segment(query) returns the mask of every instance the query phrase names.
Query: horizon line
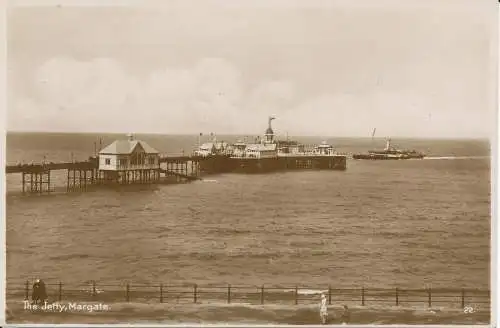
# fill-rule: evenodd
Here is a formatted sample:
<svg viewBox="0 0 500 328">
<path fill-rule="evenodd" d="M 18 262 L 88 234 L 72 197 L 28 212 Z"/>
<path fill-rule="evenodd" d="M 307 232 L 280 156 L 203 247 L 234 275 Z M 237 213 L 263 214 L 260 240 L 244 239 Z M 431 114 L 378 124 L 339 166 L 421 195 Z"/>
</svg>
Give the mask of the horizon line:
<svg viewBox="0 0 500 328">
<path fill-rule="evenodd" d="M 391 138 L 394 139 L 418 139 L 427 140 L 431 139 L 438 140 L 487 140 L 491 142 L 494 136 L 486 137 L 488 136 L 470 136 L 466 137 L 450 136 L 408 136 L 400 135 L 402 136 L 393 135 L 373 137 L 371 136 L 354 135 L 346 136 L 320 135 L 290 134 L 284 133 L 286 134 L 275 134 L 275 136 L 301 137 L 305 137 L 340 138 L 338 139 L 347 138 L 381 139 Z M 28 130 L 6 130 L 4 135 L 11 134 L 73 134 L 94 135 L 98 134 L 107 135 L 122 135 L 127 136 L 131 132 L 113 132 L 91 131 L 80 132 L 62 131 L 50 131 Z M 156 136 L 198 136 L 202 133 L 201 136 L 247 136 L 259 136 L 263 133 L 254 134 L 256 133 L 240 133 L 236 134 L 232 133 L 221 133 L 221 134 L 210 132 L 208 133 L 199 132 L 195 133 L 172 133 L 150 132 L 136 132 L 138 133 L 131 133 L 135 135 Z"/>
</svg>

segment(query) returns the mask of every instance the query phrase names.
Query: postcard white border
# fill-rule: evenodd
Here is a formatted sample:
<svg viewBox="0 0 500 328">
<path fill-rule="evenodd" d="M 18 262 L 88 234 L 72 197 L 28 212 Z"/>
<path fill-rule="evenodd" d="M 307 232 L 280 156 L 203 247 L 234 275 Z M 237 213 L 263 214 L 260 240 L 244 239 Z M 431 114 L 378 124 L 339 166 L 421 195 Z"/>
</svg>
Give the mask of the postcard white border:
<svg viewBox="0 0 500 328">
<path fill-rule="evenodd" d="M 491 106 L 496 109 L 495 120 L 491 123 L 495 125 L 495 131 L 491 141 L 492 158 L 491 173 L 492 210 L 491 239 L 491 325 L 473 325 L 467 327 L 495 327 L 498 323 L 498 315 L 500 308 L 498 301 L 498 237 L 498 205 L 500 201 L 500 196 L 498 192 L 498 176 L 499 152 L 498 145 L 500 138 L 500 108 L 498 100 L 500 96 L 500 89 L 498 81 L 500 74 L 500 66 L 498 62 L 500 52 L 498 36 L 499 22 L 499 9 L 497 1 L 491 0 L 492 12 L 496 23 L 492 27 L 495 37 L 492 41 L 494 45 L 491 49 L 492 62 L 496 64 L 495 71 L 490 75 L 493 82 L 489 84 L 494 88 L 492 93 Z M 6 148 L 6 142 L 5 138 L 7 109 L 6 92 L 7 81 L 6 77 L 7 71 L 7 40 L 6 36 L 7 28 L 7 9 L 11 6 L 55 6 L 60 5 L 73 6 L 157 6 L 169 0 L 66 0 L 62 1 L 52 0 L 11 0 L 3 4 L 2 19 L 0 19 L 0 32 L 5 37 L 1 45 L 1 60 L 3 64 L 1 68 L 1 82 L 2 86 L 0 96 L 3 101 L 0 106 L 3 117 L 0 121 L 0 126 L 3 133 L 0 149 L 0 158 L 5 164 Z M 6 301 L 5 297 L 6 261 L 6 224 L 5 201 L 5 170 L 1 176 L 0 191 L 4 196 L 1 207 L 2 215 L 1 219 L 2 229 L 0 240 L 2 247 L 2 259 L 4 263 L 0 278 L 0 290 L 5 291 L 1 294 L 0 309 L 0 324 L 5 325 L 5 313 Z M 163 327 L 169 325 L 154 324 L 63 324 L 59 325 L 49 324 L 9 324 L 9 326 L 24 327 L 89 327 Z M 227 324 L 223 326 L 246 327 L 325 327 L 318 325 L 245 325 Z M 375 5 L 389 5 L 403 0 L 371 0 L 360 3 Z M 356 0 L 303 0 L 303 1 L 327 4 L 352 2 Z M 421 325 L 403 325 L 349 325 L 349 327 L 385 327 L 389 326 L 406 327 L 417 327 Z M 218 327 L 222 325 L 207 325 L 177 324 L 169 326 L 188 327 L 196 326 L 205 327 Z M 463 325 L 422 325 L 424 327 L 463 327 Z M 420 0 L 420 4 L 427 2 L 436 0 Z M 226 0 L 235 2 L 252 0 Z M 288 0 L 267 0 L 277 2 Z M 479 2 L 482 0 L 470 0 Z"/>
</svg>

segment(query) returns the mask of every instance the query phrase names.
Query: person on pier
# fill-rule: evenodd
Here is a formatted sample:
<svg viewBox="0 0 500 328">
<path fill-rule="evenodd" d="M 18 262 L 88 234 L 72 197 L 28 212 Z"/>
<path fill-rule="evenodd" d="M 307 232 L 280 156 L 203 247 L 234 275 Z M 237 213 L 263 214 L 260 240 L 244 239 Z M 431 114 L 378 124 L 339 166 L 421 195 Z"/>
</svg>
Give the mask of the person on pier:
<svg viewBox="0 0 500 328">
<path fill-rule="evenodd" d="M 36 279 L 33 285 L 32 296 L 32 300 L 34 304 L 38 304 L 38 301 L 43 304 L 47 299 L 47 294 L 45 284 L 41 279 Z"/>
<path fill-rule="evenodd" d="M 320 312 L 320 316 L 322 324 L 326 324 L 327 323 L 328 315 L 327 302 L 326 298 L 324 294 L 321 294 Z"/>
</svg>

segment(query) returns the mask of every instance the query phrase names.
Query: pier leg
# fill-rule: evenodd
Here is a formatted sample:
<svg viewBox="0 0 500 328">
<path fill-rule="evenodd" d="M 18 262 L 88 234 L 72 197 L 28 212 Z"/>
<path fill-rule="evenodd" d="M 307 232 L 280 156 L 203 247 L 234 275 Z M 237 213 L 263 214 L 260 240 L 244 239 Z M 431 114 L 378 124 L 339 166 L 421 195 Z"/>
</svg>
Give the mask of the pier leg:
<svg viewBox="0 0 500 328">
<path fill-rule="evenodd" d="M 84 190 L 87 191 L 87 170 L 84 170 Z"/>
</svg>

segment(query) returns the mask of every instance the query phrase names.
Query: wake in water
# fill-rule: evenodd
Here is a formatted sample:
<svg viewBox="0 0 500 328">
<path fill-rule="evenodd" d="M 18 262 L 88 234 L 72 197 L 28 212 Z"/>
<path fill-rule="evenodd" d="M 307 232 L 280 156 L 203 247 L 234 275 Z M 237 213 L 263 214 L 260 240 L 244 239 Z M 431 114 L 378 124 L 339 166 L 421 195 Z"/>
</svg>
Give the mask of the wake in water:
<svg viewBox="0 0 500 328">
<path fill-rule="evenodd" d="M 424 157 L 425 160 L 453 160 L 472 159 L 487 159 L 491 157 L 489 156 L 435 156 L 431 157 Z"/>
</svg>

